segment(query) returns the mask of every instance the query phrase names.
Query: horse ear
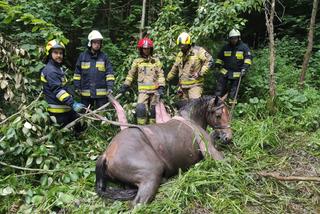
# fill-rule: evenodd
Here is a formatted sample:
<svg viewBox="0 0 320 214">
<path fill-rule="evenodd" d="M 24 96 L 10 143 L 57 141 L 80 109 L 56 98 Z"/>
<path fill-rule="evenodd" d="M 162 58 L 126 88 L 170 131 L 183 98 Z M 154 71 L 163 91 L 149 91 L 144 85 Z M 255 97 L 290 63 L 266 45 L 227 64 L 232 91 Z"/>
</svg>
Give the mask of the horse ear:
<svg viewBox="0 0 320 214">
<path fill-rule="evenodd" d="M 222 101 L 226 101 L 224 100 L 228 97 L 228 93 L 226 93 L 221 99 Z"/>
</svg>

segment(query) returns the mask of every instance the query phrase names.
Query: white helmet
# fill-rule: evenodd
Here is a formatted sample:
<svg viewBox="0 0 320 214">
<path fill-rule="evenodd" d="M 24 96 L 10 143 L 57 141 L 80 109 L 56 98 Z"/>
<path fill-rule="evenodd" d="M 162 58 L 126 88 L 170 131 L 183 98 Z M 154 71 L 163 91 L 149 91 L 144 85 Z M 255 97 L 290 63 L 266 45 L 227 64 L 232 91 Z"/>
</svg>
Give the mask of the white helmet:
<svg viewBox="0 0 320 214">
<path fill-rule="evenodd" d="M 229 38 L 232 37 L 240 37 L 241 36 L 240 31 L 239 31 L 236 29 L 232 29 L 229 33 Z"/>
<path fill-rule="evenodd" d="M 103 37 L 100 32 L 96 30 L 93 30 L 89 33 L 88 38 L 88 47 L 91 47 L 91 41 L 94 40 L 102 40 L 103 38 Z"/>
</svg>

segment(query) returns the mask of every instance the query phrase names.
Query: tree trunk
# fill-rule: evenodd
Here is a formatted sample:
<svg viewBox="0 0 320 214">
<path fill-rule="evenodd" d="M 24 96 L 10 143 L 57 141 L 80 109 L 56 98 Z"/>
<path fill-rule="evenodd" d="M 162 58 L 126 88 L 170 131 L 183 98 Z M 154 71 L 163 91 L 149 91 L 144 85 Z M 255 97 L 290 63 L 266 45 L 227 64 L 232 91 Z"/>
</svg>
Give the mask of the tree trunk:
<svg viewBox="0 0 320 214">
<path fill-rule="evenodd" d="M 145 22 L 146 4 L 146 0 L 143 0 L 142 11 L 141 21 L 140 32 L 140 40 L 143 36 L 144 27 L 145 25 L 144 26 Z"/>
<path fill-rule="evenodd" d="M 312 51 L 313 45 L 314 34 L 316 17 L 318 6 L 319 0 L 314 0 L 313 3 L 312 13 L 310 21 L 310 27 L 308 35 L 308 44 L 306 52 L 304 56 L 300 78 L 300 80 L 299 84 L 302 89 L 304 86 L 305 77 L 307 68 L 308 66 Z"/>
<path fill-rule="evenodd" d="M 265 1 L 265 12 L 266 24 L 268 33 L 269 41 L 269 48 L 270 52 L 269 61 L 269 92 L 271 99 L 271 103 L 273 107 L 274 102 L 274 99 L 276 95 L 275 72 L 275 51 L 274 32 L 274 27 L 273 22 L 275 14 L 275 6 L 276 0 L 271 0 L 271 2 L 267 1 Z"/>
</svg>

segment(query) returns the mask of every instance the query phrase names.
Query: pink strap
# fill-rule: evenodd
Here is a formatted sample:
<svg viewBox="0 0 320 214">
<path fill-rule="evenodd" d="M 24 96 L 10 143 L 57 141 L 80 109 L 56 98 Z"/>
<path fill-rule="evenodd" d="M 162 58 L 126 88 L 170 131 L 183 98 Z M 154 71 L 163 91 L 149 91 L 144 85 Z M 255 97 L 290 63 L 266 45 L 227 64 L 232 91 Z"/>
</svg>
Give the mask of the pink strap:
<svg viewBox="0 0 320 214">
<path fill-rule="evenodd" d="M 124 110 L 117 100 L 115 99 L 109 99 L 112 104 L 114 107 L 117 113 L 118 121 L 121 123 L 127 123 L 125 124 L 129 123 L 127 121 L 126 115 Z M 125 126 L 120 126 L 121 131 L 122 130 L 129 127 Z"/>
<path fill-rule="evenodd" d="M 157 125 L 159 123 L 164 123 L 170 120 L 171 118 L 169 114 L 168 114 L 164 105 L 163 102 L 159 101 L 156 105 L 155 107 L 156 109 L 156 121 Z"/>
<path fill-rule="evenodd" d="M 201 152 L 204 157 L 206 157 L 207 152 L 213 159 L 218 160 L 222 160 L 223 158 L 223 154 L 221 153 L 212 145 L 210 137 L 206 131 L 200 127 L 196 125 L 191 122 L 180 116 L 176 116 L 171 119 L 174 119 L 180 121 L 190 127 L 195 133 L 195 137 L 198 144 Z M 203 137 L 208 143 L 207 147 L 205 143 L 203 139 Z"/>
</svg>

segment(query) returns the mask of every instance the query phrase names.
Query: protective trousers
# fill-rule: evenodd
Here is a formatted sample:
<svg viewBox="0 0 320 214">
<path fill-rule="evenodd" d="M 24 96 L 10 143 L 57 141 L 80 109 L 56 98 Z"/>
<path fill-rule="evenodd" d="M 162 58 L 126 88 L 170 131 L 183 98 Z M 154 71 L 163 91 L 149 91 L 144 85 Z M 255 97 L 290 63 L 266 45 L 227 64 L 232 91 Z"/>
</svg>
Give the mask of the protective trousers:
<svg viewBox="0 0 320 214">
<path fill-rule="evenodd" d="M 50 115 L 55 117 L 57 122 L 61 127 L 62 128 L 73 121 L 79 117 L 79 116 L 75 111 L 71 110 L 71 111 L 63 113 L 53 113 L 49 112 Z M 75 135 L 81 134 L 80 133 L 85 130 L 85 126 L 83 125 L 79 122 L 78 122 L 74 125 L 74 129 Z"/>
<path fill-rule="evenodd" d="M 107 103 L 108 99 L 106 97 L 100 98 L 91 98 L 81 97 L 81 103 L 83 103 L 87 108 L 90 105 L 92 109 L 97 109 Z"/>
<path fill-rule="evenodd" d="M 216 96 L 220 96 L 221 97 L 225 95 L 227 93 L 228 83 L 230 84 L 230 93 L 229 95 L 230 99 L 234 100 L 235 98 L 237 88 L 239 83 L 239 79 L 229 79 L 227 76 L 221 75 L 218 78 L 217 85 L 215 93 Z"/>
<path fill-rule="evenodd" d="M 137 123 L 140 125 L 145 125 L 147 122 L 147 109 L 149 109 L 150 113 L 149 122 L 150 124 L 154 124 L 155 122 L 155 114 L 156 116 L 155 107 L 158 102 L 159 98 L 159 97 L 157 94 L 153 93 L 139 93 L 138 98 L 138 103 L 136 107 L 136 111 Z"/>
<path fill-rule="evenodd" d="M 183 100 L 196 99 L 201 97 L 203 90 L 202 86 L 193 86 L 189 88 L 182 88 L 182 92 L 183 92 L 182 98 Z"/>
</svg>

